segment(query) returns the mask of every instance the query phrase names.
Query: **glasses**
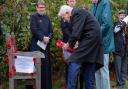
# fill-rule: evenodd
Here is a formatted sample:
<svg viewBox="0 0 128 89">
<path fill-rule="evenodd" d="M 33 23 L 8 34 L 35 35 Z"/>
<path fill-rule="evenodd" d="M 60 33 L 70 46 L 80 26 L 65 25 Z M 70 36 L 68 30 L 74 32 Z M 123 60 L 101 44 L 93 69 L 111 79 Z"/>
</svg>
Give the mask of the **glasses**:
<svg viewBox="0 0 128 89">
<path fill-rule="evenodd" d="M 40 8 L 46 8 L 44 7 L 37 7 Z"/>
</svg>

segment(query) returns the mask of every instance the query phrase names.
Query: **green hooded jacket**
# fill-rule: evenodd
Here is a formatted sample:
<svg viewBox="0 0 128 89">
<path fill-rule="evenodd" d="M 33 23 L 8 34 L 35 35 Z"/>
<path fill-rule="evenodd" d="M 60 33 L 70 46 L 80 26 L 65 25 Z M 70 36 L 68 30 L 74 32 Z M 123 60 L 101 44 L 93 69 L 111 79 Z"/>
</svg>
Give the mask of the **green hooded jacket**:
<svg viewBox="0 0 128 89">
<path fill-rule="evenodd" d="M 98 21 L 100 25 L 100 29 L 101 31 L 103 42 L 104 54 L 107 54 L 114 51 L 115 47 L 114 46 L 114 34 L 113 36 L 114 32 L 113 34 L 112 19 L 112 10 L 111 5 L 109 1 L 110 0 L 98 0 L 100 1 L 96 4 L 92 4 L 91 9 L 91 13 L 95 16 Z"/>
</svg>

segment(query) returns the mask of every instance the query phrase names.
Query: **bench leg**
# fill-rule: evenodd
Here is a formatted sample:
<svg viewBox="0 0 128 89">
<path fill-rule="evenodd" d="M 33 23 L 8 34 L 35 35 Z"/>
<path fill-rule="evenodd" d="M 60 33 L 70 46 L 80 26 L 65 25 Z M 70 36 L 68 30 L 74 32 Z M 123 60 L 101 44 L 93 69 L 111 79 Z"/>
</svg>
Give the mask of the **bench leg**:
<svg viewBox="0 0 128 89">
<path fill-rule="evenodd" d="M 14 89 L 14 79 L 13 78 L 9 78 L 9 89 Z"/>
</svg>

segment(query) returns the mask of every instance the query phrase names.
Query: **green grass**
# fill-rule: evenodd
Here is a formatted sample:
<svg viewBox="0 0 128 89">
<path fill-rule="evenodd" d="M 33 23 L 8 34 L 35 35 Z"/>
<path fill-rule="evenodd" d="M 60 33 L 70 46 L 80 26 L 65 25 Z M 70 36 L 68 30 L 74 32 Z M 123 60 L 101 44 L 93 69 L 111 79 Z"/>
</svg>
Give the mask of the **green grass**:
<svg viewBox="0 0 128 89">
<path fill-rule="evenodd" d="M 51 89 L 61 89 L 63 85 L 63 84 L 58 83 L 54 83 L 53 86 L 53 88 Z M 115 81 L 111 81 L 111 89 L 117 89 L 116 84 L 116 82 Z M 127 80 L 125 89 L 128 89 L 128 82 Z"/>
<path fill-rule="evenodd" d="M 111 81 L 111 89 L 117 89 L 116 84 L 116 82 L 115 81 Z M 128 89 L 128 80 L 126 83 L 125 89 Z"/>
<path fill-rule="evenodd" d="M 59 81 L 57 84 L 57 82 L 53 84 L 53 88 L 51 89 L 61 89 L 63 85 L 64 84 L 60 84 Z M 115 81 L 111 81 L 111 89 L 117 89 L 116 84 L 116 82 Z M 127 80 L 125 89 L 128 89 L 128 82 Z"/>
<path fill-rule="evenodd" d="M 52 89 L 61 89 L 64 85 L 64 83 L 62 82 L 54 82 L 53 85 Z M 111 81 L 111 89 L 117 89 L 116 84 L 116 82 L 115 81 Z M 23 83 L 19 85 L 15 88 L 18 89 L 25 89 L 25 87 Z M 128 89 L 128 82 L 127 80 L 125 89 Z M 10 89 L 7 87 L 6 87 L 6 89 Z M 5 86 L 9 86 L 7 84 Z M 2 89 L 1 87 L 0 89 Z"/>
</svg>

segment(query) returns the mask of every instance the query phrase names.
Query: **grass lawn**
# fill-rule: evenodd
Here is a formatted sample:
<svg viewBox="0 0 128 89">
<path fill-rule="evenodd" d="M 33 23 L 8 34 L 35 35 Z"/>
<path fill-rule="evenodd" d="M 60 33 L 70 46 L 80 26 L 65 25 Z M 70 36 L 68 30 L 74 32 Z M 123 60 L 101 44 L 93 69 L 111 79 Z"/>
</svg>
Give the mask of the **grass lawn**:
<svg viewBox="0 0 128 89">
<path fill-rule="evenodd" d="M 62 88 L 64 86 L 64 82 L 61 81 L 53 82 L 53 88 L 52 89 L 64 89 Z M 116 82 L 115 81 L 111 81 L 111 89 L 117 89 L 117 87 L 116 87 Z M 24 84 L 23 83 L 16 87 L 16 89 L 25 89 Z M 126 88 L 125 89 L 128 89 L 128 81 L 126 82 Z M 9 89 L 8 87 L 4 88 L 3 89 Z M 0 89 L 2 89 L 2 87 L 0 87 Z M 7 85 L 6 86 L 7 86 Z"/>
<path fill-rule="evenodd" d="M 62 88 L 62 84 L 56 83 L 54 84 L 52 89 L 61 89 Z M 111 89 L 117 89 L 116 84 L 116 82 L 115 81 L 111 81 Z M 126 83 L 126 88 L 124 89 L 128 89 L 128 80 Z"/>
<path fill-rule="evenodd" d="M 116 84 L 116 82 L 115 81 L 111 81 L 111 89 L 117 89 Z M 125 89 L 128 89 L 128 80 L 126 83 Z"/>
</svg>

